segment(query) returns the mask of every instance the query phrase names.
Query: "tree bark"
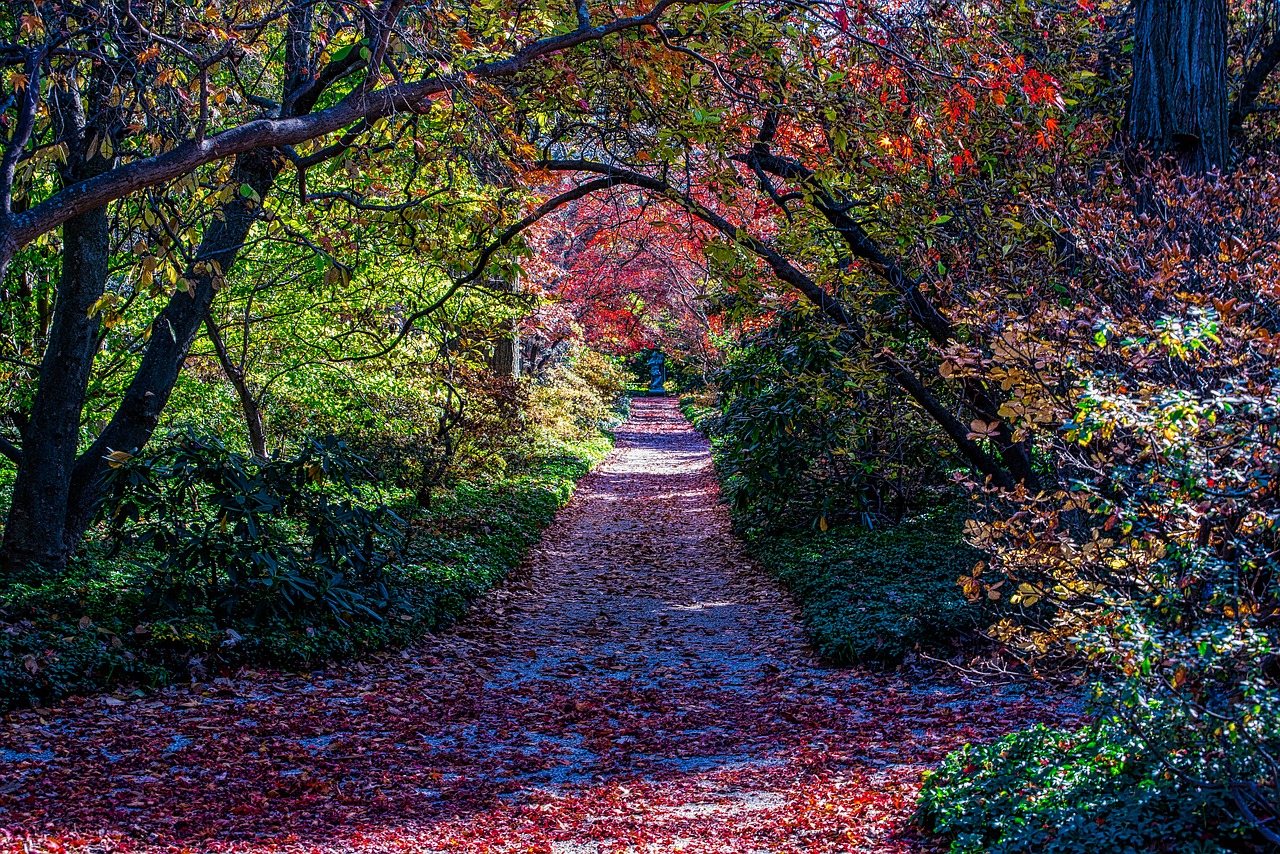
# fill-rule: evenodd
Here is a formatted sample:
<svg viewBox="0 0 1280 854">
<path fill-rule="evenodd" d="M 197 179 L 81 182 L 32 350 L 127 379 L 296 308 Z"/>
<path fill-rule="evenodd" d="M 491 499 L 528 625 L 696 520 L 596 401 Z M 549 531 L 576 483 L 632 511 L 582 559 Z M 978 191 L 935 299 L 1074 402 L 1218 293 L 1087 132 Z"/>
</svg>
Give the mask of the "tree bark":
<svg viewBox="0 0 1280 854">
<path fill-rule="evenodd" d="M 1229 104 L 1227 73 L 1227 19 L 1226 0 L 1135 0 L 1133 74 L 1126 119 L 1127 131 L 1132 142 L 1162 152 L 1175 154 L 1187 171 L 1199 173 L 1226 165 L 1230 155 L 1228 122 Z"/>
<path fill-rule="evenodd" d="M 492 369 L 498 375 L 511 378 L 519 378 L 520 371 L 518 332 L 513 329 L 509 331 L 504 330 L 505 334 L 495 342 L 494 351 L 492 359 Z M 507 321 L 507 325 L 514 325 Z"/>
<path fill-rule="evenodd" d="M 7 571 L 36 565 L 49 569 L 59 568 L 65 560 L 65 516 L 80 435 L 80 419 L 94 358 L 98 346 L 99 319 L 89 316 L 89 309 L 104 293 L 109 256 L 109 223 L 106 209 L 96 209 L 66 222 L 63 228 L 63 267 L 58 288 L 58 299 L 40 371 L 38 390 L 22 433 L 22 452 L 5 529 L 0 561 Z"/>
<path fill-rule="evenodd" d="M 78 215 L 64 222 L 62 264 L 35 396 L 21 429 L 22 447 L 0 554 L 0 565 L 6 572 L 36 566 L 56 570 L 63 565 L 66 555 L 65 515 L 80 438 L 80 420 L 99 339 L 100 320 L 90 312 L 104 294 L 110 263 L 110 226 L 107 209 L 101 206 Z M 65 186 L 102 174 L 112 167 L 111 159 L 101 157 L 99 137 L 110 132 L 110 112 L 101 109 L 105 88 L 96 76 L 87 82 L 88 109 L 78 90 L 55 96 L 53 116 L 60 133 L 69 140 L 70 158 L 60 173 Z"/>
<path fill-rule="evenodd" d="M 491 369 L 498 375 L 517 379 L 520 375 L 520 349 L 518 320 L 508 319 L 499 324 L 498 336 L 495 342 L 490 363 Z M 503 280 L 494 283 L 502 293 L 518 293 L 518 283 Z"/>
<path fill-rule="evenodd" d="M 235 262 L 252 227 L 261 213 L 261 202 L 238 195 L 224 206 L 221 219 L 214 219 L 206 231 L 195 256 L 198 262 L 205 262 L 204 270 L 188 269 L 187 278 L 194 282 L 194 293 L 176 292 L 153 323 L 151 338 L 140 365 L 112 419 L 90 447 L 76 461 L 66 513 L 65 547 L 68 552 L 75 550 L 91 523 L 102 495 L 102 475 L 107 471 L 106 455 L 112 450 L 136 451 L 144 446 L 154 433 L 187 356 L 216 294 L 215 273 L 209 267 L 210 262 L 225 274 Z M 240 155 L 232 171 L 231 181 L 251 187 L 260 199 L 267 197 L 285 160 L 274 152 L 259 150 Z"/>
<path fill-rule="evenodd" d="M 265 429 L 260 405 L 248 383 L 243 367 L 232 360 L 226 346 L 219 327 L 210 314 L 205 317 L 205 326 L 224 374 L 236 392 L 244 418 L 251 455 L 258 459 L 266 460 L 267 454 Z"/>
</svg>

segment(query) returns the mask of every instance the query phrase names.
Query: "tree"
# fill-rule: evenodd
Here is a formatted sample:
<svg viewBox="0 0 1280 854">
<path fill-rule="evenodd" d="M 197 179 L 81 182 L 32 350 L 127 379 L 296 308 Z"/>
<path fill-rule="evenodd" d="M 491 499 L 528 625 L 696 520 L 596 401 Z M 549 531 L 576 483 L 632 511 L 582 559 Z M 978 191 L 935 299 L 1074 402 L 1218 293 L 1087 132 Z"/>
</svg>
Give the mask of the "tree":
<svg viewBox="0 0 1280 854">
<path fill-rule="evenodd" d="M 1133 141 L 1157 151 L 1175 154 L 1190 170 L 1200 172 L 1227 165 L 1230 152 L 1228 119 L 1230 110 L 1227 75 L 1227 0 L 1135 0 L 1134 11 L 1133 73 L 1126 117 L 1127 130 Z"/>
<path fill-rule="evenodd" d="M 61 11 L 9 21 L 17 47 L 3 56 L 12 71 L 14 129 L 5 144 L 0 179 L 0 270 L 6 270 L 19 250 L 61 225 L 67 249 L 40 379 L 18 443 L 0 447 L 19 469 L 0 559 L 8 568 L 32 563 L 55 568 L 76 548 L 93 516 L 109 453 L 141 448 L 151 436 L 219 286 L 229 274 L 284 168 L 297 170 L 300 196 L 308 198 L 306 171 L 358 150 L 371 151 L 433 109 L 432 97 L 466 92 L 485 80 L 513 77 L 544 57 L 657 22 L 673 0 L 660 0 L 649 12 L 594 26 L 583 3 L 557 35 L 539 36 L 537 22 L 493 28 L 508 13 L 503 6 L 471 10 L 465 33 L 438 49 L 438 32 L 456 33 L 451 11 L 391 0 L 352 15 L 344 5 L 236 7 L 221 17 L 188 7 L 93 7 L 75 21 Z M 170 183 L 203 169 L 212 201 L 192 224 L 191 252 L 177 255 L 172 212 L 143 216 L 126 239 L 155 264 L 174 270 L 178 289 L 155 317 L 142 358 L 110 421 L 83 453 L 77 454 L 84 389 L 100 339 L 99 302 L 104 299 L 110 259 L 106 248 L 108 205 L 152 187 L 199 197 L 200 179 L 185 189 Z M 53 152 L 66 151 L 58 187 L 48 191 L 41 166 Z M 301 153 L 292 147 L 334 134 L 338 138 Z M 88 76 L 88 106 L 77 95 Z M 216 165 L 234 156 L 230 170 Z M 545 21 L 564 16 L 548 9 Z"/>
</svg>

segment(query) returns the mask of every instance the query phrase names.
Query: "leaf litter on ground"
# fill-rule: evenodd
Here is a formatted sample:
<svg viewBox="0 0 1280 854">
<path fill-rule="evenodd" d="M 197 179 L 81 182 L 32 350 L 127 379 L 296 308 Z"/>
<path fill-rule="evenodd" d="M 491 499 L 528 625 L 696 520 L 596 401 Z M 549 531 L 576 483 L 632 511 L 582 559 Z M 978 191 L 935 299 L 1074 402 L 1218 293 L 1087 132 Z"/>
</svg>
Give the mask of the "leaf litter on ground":
<svg viewBox="0 0 1280 854">
<path fill-rule="evenodd" d="M 408 650 L 308 674 L 259 673 L 140 698 L 81 698 L 50 709 L 12 713 L 0 729 L 0 851 L 475 852 L 910 852 L 930 849 L 910 822 L 922 773 L 963 743 L 988 740 L 1034 721 L 1071 719 L 1051 697 L 1019 688 L 988 686 L 945 673 L 826 668 L 806 646 L 798 613 L 775 582 L 751 564 L 731 532 L 707 448 L 669 399 L 639 399 L 610 456 L 589 476 L 512 580 L 477 603 L 470 617 Z"/>
</svg>

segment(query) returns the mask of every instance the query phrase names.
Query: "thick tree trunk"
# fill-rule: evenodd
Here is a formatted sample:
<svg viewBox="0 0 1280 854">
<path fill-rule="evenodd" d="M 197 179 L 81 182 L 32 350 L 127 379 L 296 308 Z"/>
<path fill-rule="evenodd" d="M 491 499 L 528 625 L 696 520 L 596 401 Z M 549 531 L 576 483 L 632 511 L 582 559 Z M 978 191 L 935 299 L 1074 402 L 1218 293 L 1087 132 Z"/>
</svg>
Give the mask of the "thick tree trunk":
<svg viewBox="0 0 1280 854">
<path fill-rule="evenodd" d="M 52 307 L 46 303 L 39 306 L 41 325 L 49 323 L 35 396 L 21 426 L 22 448 L 0 555 L 0 566 L 6 571 L 37 565 L 46 569 L 60 569 L 66 557 L 65 509 L 70 494 L 80 437 L 81 415 L 98 346 L 100 320 L 90 312 L 104 293 L 109 272 L 111 230 L 105 206 L 78 215 L 63 223 L 62 265 Z M 102 156 L 100 139 L 111 132 L 115 115 L 105 104 L 110 84 L 92 75 L 83 89 L 54 90 L 50 113 L 56 132 L 68 141 L 69 157 L 59 173 L 64 187 L 100 175 L 112 168 L 113 159 Z"/>
<path fill-rule="evenodd" d="M 212 303 L 216 291 L 215 275 L 209 267 L 209 261 L 225 272 L 231 270 L 261 209 L 261 203 L 239 195 L 222 209 L 223 219 L 213 219 L 195 255 L 205 266 L 201 271 L 187 270 L 187 278 L 195 282 L 194 294 L 178 291 L 153 323 L 151 339 L 140 365 L 110 423 L 76 462 L 66 514 L 64 545 L 68 553 L 76 548 L 88 529 L 102 494 L 102 476 L 108 468 L 103 457 L 112 450 L 134 451 L 143 447 L 154 433 L 187 356 Z M 232 182 L 250 186 L 261 200 L 268 195 L 283 162 L 272 150 L 250 152 L 239 156 L 232 171 Z"/>
<path fill-rule="evenodd" d="M 237 193 L 210 221 L 186 278 L 195 283 L 192 293 L 175 293 L 153 324 L 147 351 L 110 423 L 84 453 L 74 458 L 81 409 L 91 367 L 93 348 L 77 363 L 74 350 L 54 345 L 60 335 L 81 342 L 85 334 L 52 331 L 42 375 L 40 395 L 74 427 L 60 431 L 55 464 L 38 456 L 46 439 L 35 438 L 36 456 L 21 462 L 30 474 L 15 498 L 0 557 L 6 565 L 33 560 L 56 569 L 78 547 L 94 517 L 102 492 L 102 476 L 106 470 L 105 456 L 112 450 L 139 450 L 150 440 L 194 340 L 209 311 L 219 279 L 230 272 L 284 162 L 275 147 L 241 149 L 232 168 L 231 181 L 253 188 L 256 199 Z M 364 62 L 353 52 L 347 61 L 330 63 L 317 79 L 307 43 L 313 25 L 309 5 L 290 11 L 287 56 L 286 117 L 303 115 L 311 110 L 328 86 Z M 100 281 L 94 290 L 86 263 L 97 255 L 85 252 L 82 261 L 72 257 L 72 239 L 68 239 L 64 276 L 78 265 L 83 283 L 65 294 L 59 286 L 57 313 L 71 331 L 85 325 L 89 306 L 102 292 L 105 283 L 109 233 L 105 210 L 97 210 L 68 221 L 65 227 L 74 235 L 73 223 L 99 215 L 103 230 Z M 86 125 L 77 89 L 72 88 L 66 103 L 83 129 Z M 95 79 L 90 87 L 90 102 L 98 105 L 111 90 Z M 43 437 L 44 430 L 28 423 L 23 436 Z M 81 141 L 80 151 L 88 150 L 86 134 L 67 134 Z M 99 157 L 92 165 L 104 173 L 111 165 Z M 45 373 L 55 377 L 45 395 Z M 104 117 L 110 112 L 99 106 L 91 114 Z M 79 181 L 90 176 L 70 174 L 69 179 Z M 73 459 L 65 460 L 68 442 Z M 68 487 L 47 488 L 67 481 Z"/>
<path fill-rule="evenodd" d="M 109 223 L 106 209 L 98 209 L 69 220 L 63 227 L 63 262 L 56 306 L 42 363 L 37 393 L 22 432 L 22 456 L 16 479 L 0 557 L 5 569 L 22 568 L 34 564 L 53 569 L 62 565 L 66 553 L 64 531 L 66 509 L 79 442 L 81 413 L 98 342 L 99 320 L 88 311 L 103 294 L 109 263 Z"/>
<path fill-rule="evenodd" d="M 1227 13 L 1225 0 L 1135 0 L 1133 74 L 1126 120 L 1128 135 L 1134 143 L 1177 155 L 1187 171 L 1200 172 L 1225 165 L 1229 157 L 1227 59 Z"/>
</svg>

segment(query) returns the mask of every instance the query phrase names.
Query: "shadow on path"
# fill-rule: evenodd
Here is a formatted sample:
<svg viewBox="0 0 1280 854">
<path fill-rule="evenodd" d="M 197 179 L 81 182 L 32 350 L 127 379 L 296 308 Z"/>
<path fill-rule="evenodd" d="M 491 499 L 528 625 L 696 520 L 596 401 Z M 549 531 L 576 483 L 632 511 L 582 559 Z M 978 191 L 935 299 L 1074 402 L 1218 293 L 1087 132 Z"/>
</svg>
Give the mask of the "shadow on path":
<svg viewBox="0 0 1280 854">
<path fill-rule="evenodd" d="M 990 738 L 1037 714 L 1035 701 L 941 679 L 823 668 L 804 645 L 797 614 L 785 594 L 748 562 L 731 534 L 705 445 L 668 399 L 640 399 L 612 454 L 587 478 L 513 581 L 483 599 L 459 625 L 406 651 L 307 678 L 265 675 L 107 708 L 99 698 L 68 704 L 44 720 L 25 712 L 0 728 L 0 850 L 138 850 L 349 851 L 735 852 L 920 851 L 907 822 L 922 771 L 964 741 Z"/>
</svg>

